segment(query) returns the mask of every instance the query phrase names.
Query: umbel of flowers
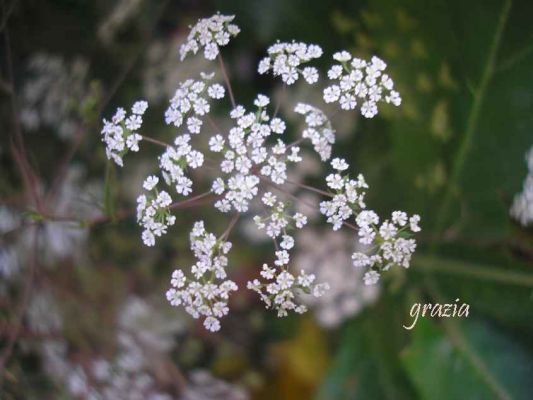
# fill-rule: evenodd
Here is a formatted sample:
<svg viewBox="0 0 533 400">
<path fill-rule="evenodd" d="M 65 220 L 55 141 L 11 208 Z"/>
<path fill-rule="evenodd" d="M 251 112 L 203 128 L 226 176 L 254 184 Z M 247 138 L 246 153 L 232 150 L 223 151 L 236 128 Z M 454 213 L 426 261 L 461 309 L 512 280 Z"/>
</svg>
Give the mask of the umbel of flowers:
<svg viewBox="0 0 533 400">
<path fill-rule="evenodd" d="M 304 119 L 305 124 L 298 140 L 287 141 L 287 124 L 267 95 L 258 94 L 252 107 L 236 104 L 220 49 L 241 31 L 233 22 L 234 16 L 217 15 L 198 21 L 180 50 L 182 58 L 202 52 L 207 60 L 219 59 L 219 66 L 226 88 L 213 80 L 215 73 L 203 73 L 179 84 L 164 115 L 164 122 L 179 130 L 172 144 L 138 134 L 147 102 L 135 102 L 130 117 L 120 108 L 110 122 L 104 120 L 102 135 L 108 157 L 121 166 L 128 150 L 137 151 L 140 139 L 162 146 L 163 150 L 159 158 L 159 173 L 150 175 L 143 184 L 145 192 L 138 197 L 137 219 L 142 228 L 142 240 L 148 246 L 154 246 L 157 238 L 167 233 L 176 220 L 173 210 L 183 204 L 201 200 L 232 217 L 228 227 L 220 236 L 208 232 L 203 221 L 195 222 L 190 235 L 191 249 L 197 261 L 189 268 L 179 268 L 173 272 L 167 298 L 173 306 L 182 306 L 194 318 L 202 318 L 206 330 L 217 331 L 221 326 L 220 319 L 229 312 L 228 299 L 238 285 L 228 278 L 229 252 L 232 246 L 228 239 L 235 225 L 253 209 L 255 226 L 273 241 L 274 258 L 257 271 L 257 277 L 247 283 L 247 288 L 257 292 L 267 308 L 273 308 L 281 318 L 291 312 L 303 313 L 307 310 L 301 301 L 305 296 L 321 297 L 329 287 L 328 282 L 316 282 L 316 277 L 291 264 L 291 252 L 295 247 L 294 232 L 307 226 L 307 216 L 294 208 L 299 198 L 285 188 L 288 184 L 320 194 L 324 197 L 318 208 L 334 231 L 345 228 L 353 231 L 354 249 L 366 248 L 365 252 L 355 251 L 352 256 L 354 268 L 365 268 L 364 284 L 376 284 L 383 272 L 395 267 L 408 268 L 417 244 L 412 235 L 420 230 L 418 215 L 408 216 L 404 211 L 394 211 L 390 218 L 383 220 L 365 204 L 365 196 L 369 187 L 362 174 L 350 178 L 348 161 L 336 157 L 330 162 L 336 137 L 333 123 L 318 105 L 296 103 L 293 111 Z M 328 103 L 337 102 L 342 110 L 358 109 L 365 118 L 373 118 L 382 103 L 400 106 L 401 98 L 386 70 L 386 63 L 375 56 L 368 62 L 342 51 L 332 55 L 335 63 L 327 73 L 328 82 L 323 90 L 323 100 Z M 268 49 L 267 56 L 259 61 L 258 72 L 280 78 L 285 86 L 291 85 L 301 77 L 310 85 L 319 85 L 320 73 L 311 63 L 324 53 L 318 45 L 279 41 Z M 290 170 L 307 156 L 316 157 L 333 170 L 325 177 L 325 188 L 321 189 L 288 180 Z M 232 103 L 227 115 L 233 126 L 228 131 L 220 130 L 210 115 L 212 101 L 223 101 L 228 92 Z M 193 169 L 206 169 L 202 176 L 211 176 L 210 192 L 195 194 Z M 207 148 L 199 150 L 200 143 L 208 143 Z M 309 154 L 311 148 L 317 155 Z"/>
</svg>

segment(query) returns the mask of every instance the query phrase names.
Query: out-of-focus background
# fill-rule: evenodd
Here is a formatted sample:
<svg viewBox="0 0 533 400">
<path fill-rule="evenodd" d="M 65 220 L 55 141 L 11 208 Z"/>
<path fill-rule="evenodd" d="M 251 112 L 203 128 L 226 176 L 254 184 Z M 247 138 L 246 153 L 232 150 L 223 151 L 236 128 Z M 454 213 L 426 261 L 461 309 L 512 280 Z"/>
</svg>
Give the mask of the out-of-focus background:
<svg viewBox="0 0 533 400">
<path fill-rule="evenodd" d="M 458 1 L 340 1 L 278 0 L 268 1 L 2 0 L 0 58 L 0 358 L 2 399 L 403 399 L 532 399 L 533 384 L 533 231 L 509 214 L 516 194 L 521 193 L 528 170 L 525 154 L 533 144 L 533 2 L 500 0 Z M 324 72 L 334 51 L 345 49 L 364 58 L 375 54 L 384 59 L 403 99 L 402 107 L 385 110 L 372 120 L 362 120 L 357 113 L 337 112 L 333 121 L 339 135 L 334 154 L 345 157 L 357 171 L 364 173 L 371 188 L 367 203 L 383 214 L 399 208 L 423 216 L 418 248 L 410 270 L 390 270 L 378 287 L 365 287 L 350 261 L 354 237 L 319 223 L 298 235 L 294 262 L 330 282 L 333 289 L 304 315 L 279 319 L 243 286 L 273 250 L 244 224 L 234 233 L 230 275 L 243 287 L 231 300 L 232 311 L 217 334 L 207 333 L 197 321 L 167 303 L 164 296 L 172 269 L 191 260 L 187 235 L 194 220 L 205 218 L 220 232 L 228 219 L 205 207 L 178 212 L 176 226 L 153 248 L 144 247 L 131 210 L 144 178 L 153 170 L 159 149 L 146 146 L 120 169 L 107 162 L 100 138 L 101 119 L 143 97 L 152 104 L 143 131 L 153 137 L 172 140 L 172 133 L 162 122 L 163 111 L 179 82 L 211 66 L 198 56 L 179 63 L 178 49 L 188 33 L 188 26 L 217 12 L 235 15 L 242 32 L 223 51 L 239 104 L 250 104 L 257 92 L 279 95 L 280 81 L 256 74 L 257 63 L 275 40 L 297 40 L 321 45 L 326 55 L 318 62 Z M 401 327 L 413 323 L 409 313 L 414 303 L 469 303 L 469 318 L 420 318 L 412 331 Z M 281 106 L 282 113 L 299 100 L 322 103 L 319 89 L 297 84 Z M 320 165 L 308 164 L 302 172 L 310 182 L 321 183 Z M 533 214 L 533 206 L 522 205 L 521 215 Z"/>
</svg>

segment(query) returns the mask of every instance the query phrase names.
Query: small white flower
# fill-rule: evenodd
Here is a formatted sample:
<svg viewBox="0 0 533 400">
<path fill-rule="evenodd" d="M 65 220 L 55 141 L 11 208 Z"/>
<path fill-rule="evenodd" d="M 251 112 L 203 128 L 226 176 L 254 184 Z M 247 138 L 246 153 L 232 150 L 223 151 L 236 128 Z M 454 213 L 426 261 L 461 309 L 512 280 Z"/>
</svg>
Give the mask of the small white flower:
<svg viewBox="0 0 533 400">
<path fill-rule="evenodd" d="M 283 249 L 288 250 L 292 249 L 294 246 L 294 238 L 288 235 L 284 235 L 282 238 L 282 242 L 280 243 L 280 247 Z"/>
<path fill-rule="evenodd" d="M 212 185 L 212 190 L 215 194 L 219 195 L 223 193 L 225 189 L 225 185 L 223 180 L 220 178 L 216 178 Z"/>
<path fill-rule="evenodd" d="M 420 216 L 415 214 L 409 219 L 410 228 L 412 232 L 417 232 L 421 231 L 421 229 L 419 225 L 420 220 Z"/>
<path fill-rule="evenodd" d="M 270 127 L 274 133 L 281 134 L 283 134 L 286 128 L 285 122 L 279 118 L 273 118 L 271 122 L 270 123 Z"/>
<path fill-rule="evenodd" d="M 186 281 L 185 275 L 184 275 L 182 271 L 178 269 L 173 272 L 171 281 L 171 285 L 176 288 L 180 288 L 184 286 Z"/>
<path fill-rule="evenodd" d="M 211 151 L 216 152 L 220 152 L 223 150 L 225 141 L 223 137 L 222 136 L 217 134 L 217 135 L 211 137 L 209 141 L 209 146 Z"/>
<path fill-rule="evenodd" d="M 258 107 L 263 107 L 267 106 L 270 102 L 270 100 L 267 96 L 260 94 L 258 94 L 257 97 L 254 102 L 254 105 Z"/>
<path fill-rule="evenodd" d="M 325 102 L 327 103 L 331 103 L 336 101 L 339 99 L 341 91 L 340 90 L 339 86 L 335 85 L 332 85 L 324 89 L 324 93 L 323 97 Z"/>
<path fill-rule="evenodd" d="M 195 117 L 191 117 L 187 119 L 187 125 L 189 132 L 195 134 L 199 134 L 202 125 L 202 121 L 199 119 Z"/>
<path fill-rule="evenodd" d="M 277 199 L 275 195 L 274 195 L 270 192 L 266 192 L 263 196 L 262 201 L 264 204 L 270 207 L 273 207 Z"/>
<path fill-rule="evenodd" d="M 307 222 L 307 217 L 304 215 L 300 213 L 296 213 L 293 217 L 295 221 L 295 224 L 297 228 L 303 228 Z"/>
<path fill-rule="evenodd" d="M 141 126 L 143 121 L 142 122 L 142 117 L 138 115 L 131 115 L 126 119 L 125 124 L 126 128 L 127 128 L 132 131 L 138 130 Z"/>
<path fill-rule="evenodd" d="M 148 103 L 146 101 L 142 100 L 135 102 L 132 107 L 132 113 L 135 114 L 139 115 L 143 115 L 148 107 Z"/>
<path fill-rule="evenodd" d="M 348 169 L 349 166 L 344 159 L 336 158 L 334 158 L 331 163 L 332 167 L 337 170 L 339 171 L 343 171 L 347 169 Z"/>
<path fill-rule="evenodd" d="M 283 289 L 287 289 L 291 287 L 293 285 L 294 281 L 294 276 L 288 272 L 287 271 L 283 271 L 283 272 L 279 274 L 277 278 L 277 282 L 280 288 Z"/>
<path fill-rule="evenodd" d="M 208 89 L 208 93 L 209 97 L 216 99 L 221 99 L 223 98 L 225 94 L 225 90 L 223 86 L 219 84 L 212 84 Z"/>
<path fill-rule="evenodd" d="M 345 62 L 351 60 L 352 57 L 351 56 L 347 51 L 341 51 L 333 54 L 333 59 L 340 62 Z"/>
<path fill-rule="evenodd" d="M 206 329 L 212 332 L 216 332 L 216 331 L 220 330 L 220 321 L 217 319 L 213 317 L 209 316 L 204 321 L 204 325 Z"/>
<path fill-rule="evenodd" d="M 156 186 L 159 181 L 159 178 L 153 175 L 146 178 L 143 184 L 144 189 L 150 191 Z"/>
<path fill-rule="evenodd" d="M 275 252 L 277 258 L 275 262 L 276 265 L 279 266 L 283 266 L 288 264 L 289 262 L 289 254 L 288 252 L 284 250 L 280 250 Z"/>
<path fill-rule="evenodd" d="M 313 67 L 305 67 L 302 72 L 302 74 L 304 78 L 309 84 L 313 84 L 317 82 L 319 77 L 317 69 Z"/>
<path fill-rule="evenodd" d="M 405 226 L 407 222 L 407 215 L 405 212 L 401 211 L 394 211 L 392 214 L 392 222 L 400 226 Z"/>
<path fill-rule="evenodd" d="M 363 280 L 365 285 L 372 285 L 376 284 L 379 280 L 380 279 L 380 275 L 378 272 L 374 271 L 367 271 L 363 277 Z"/>
</svg>

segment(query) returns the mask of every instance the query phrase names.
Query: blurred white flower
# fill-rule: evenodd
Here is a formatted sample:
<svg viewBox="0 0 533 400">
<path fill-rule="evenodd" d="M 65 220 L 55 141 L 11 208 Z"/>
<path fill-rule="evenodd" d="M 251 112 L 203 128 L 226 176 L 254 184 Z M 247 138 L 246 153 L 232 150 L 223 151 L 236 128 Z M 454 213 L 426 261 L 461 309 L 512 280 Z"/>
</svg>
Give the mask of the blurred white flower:
<svg viewBox="0 0 533 400">
<path fill-rule="evenodd" d="M 523 187 L 521 192 L 515 195 L 510 211 L 511 216 L 523 226 L 527 226 L 533 223 L 533 147 L 526 153 L 526 161 L 528 168 L 528 173 L 524 182 Z"/>
</svg>

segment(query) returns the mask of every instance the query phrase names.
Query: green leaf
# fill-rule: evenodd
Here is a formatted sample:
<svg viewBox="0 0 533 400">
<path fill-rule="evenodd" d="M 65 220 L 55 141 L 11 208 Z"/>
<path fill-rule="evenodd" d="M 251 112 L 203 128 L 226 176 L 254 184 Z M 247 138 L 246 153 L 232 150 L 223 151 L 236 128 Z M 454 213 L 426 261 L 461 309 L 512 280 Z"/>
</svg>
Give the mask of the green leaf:
<svg viewBox="0 0 533 400">
<path fill-rule="evenodd" d="M 413 273 L 431 273 L 438 285 L 446 302 L 453 302 L 457 297 L 463 302 L 468 303 L 475 314 L 486 316 L 515 329 L 523 336 L 533 335 L 533 271 L 525 266 L 521 266 L 515 262 L 507 265 L 493 255 L 493 264 L 487 264 L 480 262 L 461 261 L 453 258 L 448 258 L 418 254 L 413 260 Z"/>
<path fill-rule="evenodd" d="M 399 355 L 408 332 L 402 328 L 405 307 L 401 306 L 403 300 L 385 297 L 381 301 L 358 318 L 349 322 L 345 327 L 341 343 L 331 370 L 320 391 L 317 398 L 330 400 L 341 399 L 414 399 L 414 392 L 399 362 Z"/>
<path fill-rule="evenodd" d="M 445 320 L 444 331 L 429 319 L 420 319 L 413 331 L 412 343 L 403 354 L 402 361 L 407 371 L 418 390 L 422 399 L 440 400 L 457 399 L 530 399 L 533 392 L 533 355 L 517 342 L 503 334 L 494 327 L 476 320 L 465 320 L 460 324 L 451 320 Z"/>
</svg>

